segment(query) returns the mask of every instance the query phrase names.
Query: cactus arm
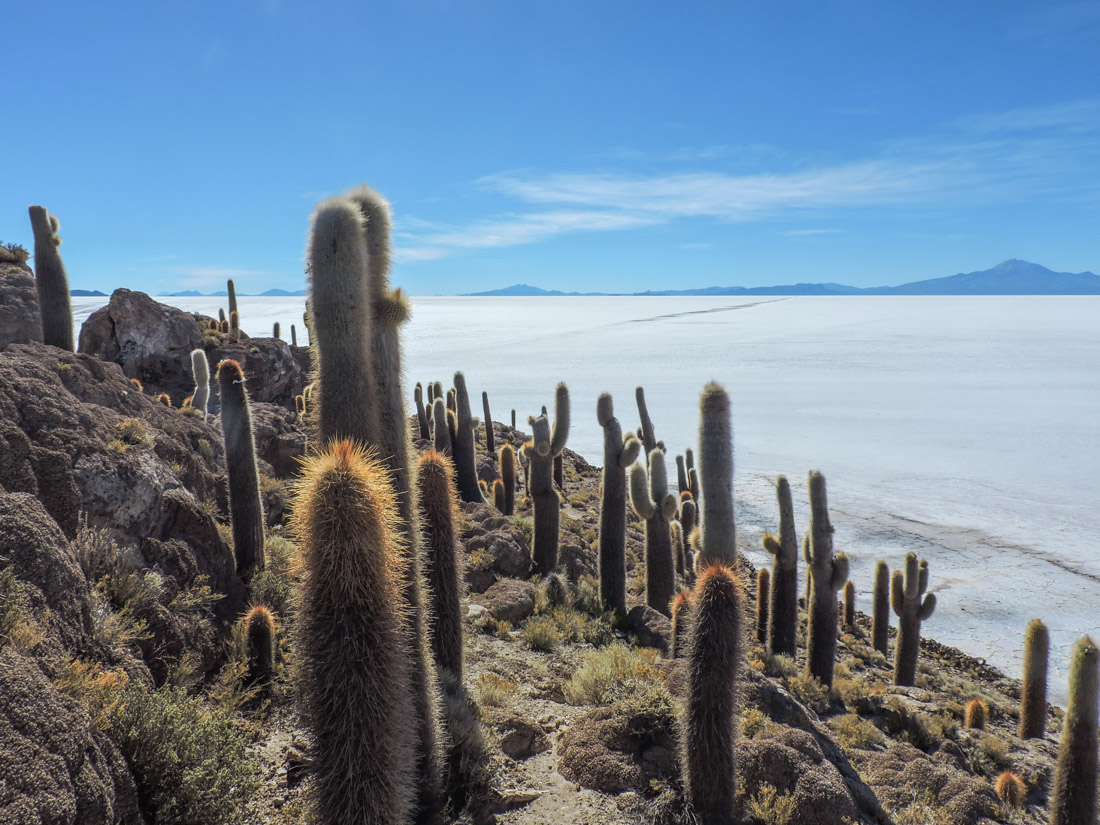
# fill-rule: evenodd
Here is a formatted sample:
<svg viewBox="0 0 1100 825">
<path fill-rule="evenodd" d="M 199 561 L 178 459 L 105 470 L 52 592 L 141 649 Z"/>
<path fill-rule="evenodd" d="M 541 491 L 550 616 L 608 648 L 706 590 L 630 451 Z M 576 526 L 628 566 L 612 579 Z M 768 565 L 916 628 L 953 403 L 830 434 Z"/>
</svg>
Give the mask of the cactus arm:
<svg viewBox="0 0 1100 825">
<path fill-rule="evenodd" d="M 636 464 L 631 468 L 629 480 L 631 504 L 636 513 L 644 519 L 648 520 L 652 518 L 657 510 L 650 498 L 650 493 L 647 482 L 647 475 L 644 468 L 640 464 Z"/>
<path fill-rule="evenodd" d="M 649 471 L 650 493 L 653 502 L 662 502 L 668 491 L 668 484 L 666 467 L 663 453 L 658 450 L 654 450 L 649 453 Z"/>
<path fill-rule="evenodd" d="M 843 587 L 849 576 L 849 559 L 846 554 L 840 553 L 834 558 L 832 564 L 832 575 L 830 583 L 831 587 L 834 591 L 838 591 Z"/>
<path fill-rule="evenodd" d="M 622 451 L 619 460 L 619 465 L 624 469 L 634 464 L 638 457 L 641 449 L 641 444 L 633 435 L 628 433 L 624 438 Z"/>
<path fill-rule="evenodd" d="M 612 396 L 606 392 L 600 394 L 597 401 L 597 418 L 598 422 L 601 427 L 606 427 L 607 425 L 614 416 Z"/>
<path fill-rule="evenodd" d="M 808 533 L 804 535 L 802 545 L 804 561 L 809 565 L 812 565 L 812 560 L 810 548 L 810 534 Z"/>
<path fill-rule="evenodd" d="M 897 616 L 902 617 L 904 603 L 904 597 L 903 574 L 900 570 L 895 570 L 892 575 L 891 582 L 891 606 Z"/>
<path fill-rule="evenodd" d="M 919 610 L 918 617 L 920 621 L 924 621 L 931 617 L 936 607 L 936 597 L 934 593 L 930 593 L 925 598 Z"/>
<path fill-rule="evenodd" d="M 647 454 L 653 450 L 656 446 L 656 441 L 654 429 L 652 421 L 649 416 L 643 388 L 639 386 L 636 389 L 636 399 L 640 417 L 641 425 L 639 435 L 642 441 Z"/>
<path fill-rule="evenodd" d="M 912 600 L 918 598 L 920 590 L 918 589 L 920 581 L 918 560 L 915 554 L 911 552 L 906 555 L 905 563 L 904 586 L 904 595 L 906 600 Z"/>
<path fill-rule="evenodd" d="M 920 560 L 919 571 L 918 595 L 926 592 L 928 585 L 928 565 L 927 560 Z"/>
<path fill-rule="evenodd" d="M 772 555 L 779 557 L 781 550 L 780 545 L 776 537 L 771 534 L 765 534 L 762 538 L 762 545 L 765 550 Z"/>
<path fill-rule="evenodd" d="M 664 497 L 661 506 L 661 514 L 667 519 L 672 519 L 676 512 L 677 506 L 677 499 L 674 494 L 670 493 Z"/>
</svg>

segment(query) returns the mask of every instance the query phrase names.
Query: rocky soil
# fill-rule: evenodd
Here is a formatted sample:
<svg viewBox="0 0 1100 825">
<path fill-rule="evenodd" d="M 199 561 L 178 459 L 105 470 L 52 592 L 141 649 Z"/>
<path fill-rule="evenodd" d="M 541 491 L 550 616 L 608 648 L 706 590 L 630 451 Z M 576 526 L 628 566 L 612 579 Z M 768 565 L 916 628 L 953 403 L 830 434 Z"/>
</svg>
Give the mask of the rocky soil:
<svg viewBox="0 0 1100 825">
<path fill-rule="evenodd" d="M 22 267 L 0 261 L 0 630 L 0 821 L 15 823 L 146 823 L 175 820 L 144 767 L 150 755 L 120 732 L 117 720 L 128 708 L 100 698 L 124 683 L 201 711 L 196 720 L 225 719 L 218 735 L 247 742 L 235 784 L 252 789 L 238 806 L 207 801 L 220 822 L 308 823 L 309 739 L 296 713 L 293 538 L 286 525 L 298 459 L 307 449 L 307 433 L 293 406 L 306 381 L 308 355 L 274 339 L 228 340 L 197 316 L 163 307 L 141 293 L 121 290 L 83 326 L 78 355 L 44 346 L 20 320 L 35 311 L 33 282 Z M 469 593 L 466 605 L 466 687 L 479 703 L 492 782 L 448 821 L 515 823 L 686 823 L 678 770 L 677 712 L 684 681 L 682 663 L 667 657 L 670 629 L 666 618 L 639 605 L 623 623 L 600 613 L 595 577 L 600 471 L 567 449 L 561 520 L 563 597 L 530 576 L 531 511 L 521 484 L 515 516 L 505 517 L 488 504 L 463 505 L 460 524 Z M 831 691 L 802 675 L 802 662 L 770 657 L 749 637 L 741 681 L 740 802 L 745 823 L 872 823 L 977 825 L 1044 822 L 1061 714 L 1052 707 L 1046 739 L 1022 742 L 1015 736 L 1020 685 L 979 662 L 926 638 L 916 688 L 891 687 L 890 662 L 871 648 L 869 621 L 860 613 L 854 626 L 841 628 L 836 683 Z M 223 357 L 240 358 L 249 378 L 268 525 L 269 572 L 248 587 L 233 572 L 220 420 L 178 407 L 191 390 L 189 352 L 204 348 L 212 367 Z M 279 613 L 279 677 L 264 695 L 245 689 L 236 621 L 250 602 L 265 601 Z M 631 517 L 628 532 L 628 590 L 633 603 L 643 600 L 643 525 Z M 1027 786 L 1023 808 L 1010 808 L 998 798 L 993 783 L 1009 769 Z M 963 728 L 964 707 L 974 697 L 986 701 L 990 719 L 984 731 Z M 490 482 L 498 472 L 478 431 L 479 476 Z M 495 423 L 496 443 L 522 444 L 527 434 Z M 749 610 L 754 606 L 755 571 L 742 560 Z M 174 745 L 186 716 L 159 732 Z M 168 392 L 172 407 L 154 400 Z"/>
</svg>

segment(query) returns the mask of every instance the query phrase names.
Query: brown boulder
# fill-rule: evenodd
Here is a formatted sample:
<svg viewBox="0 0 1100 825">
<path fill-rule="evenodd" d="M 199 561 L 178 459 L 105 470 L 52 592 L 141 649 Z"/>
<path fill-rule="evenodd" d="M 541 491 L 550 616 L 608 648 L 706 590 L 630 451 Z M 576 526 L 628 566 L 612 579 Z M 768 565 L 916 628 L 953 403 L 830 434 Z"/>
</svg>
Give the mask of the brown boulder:
<svg viewBox="0 0 1100 825">
<path fill-rule="evenodd" d="M 517 625 L 532 614 L 535 608 L 536 588 L 529 582 L 512 579 L 505 579 L 497 582 L 477 597 L 480 603 L 487 608 L 494 619 Z"/>
<path fill-rule="evenodd" d="M 10 343 L 19 343 L 42 340 L 41 322 L 35 280 L 29 270 L 14 264 L 0 262 L 0 349 L 1 350 Z"/>
<path fill-rule="evenodd" d="M 647 792 L 653 780 L 667 781 L 679 775 L 680 768 L 674 732 L 669 725 L 642 724 L 614 707 L 599 707 L 581 716 L 561 735 L 557 747 L 560 774 L 584 787 L 609 793 L 618 794 L 628 791 Z"/>
<path fill-rule="evenodd" d="M 671 624 L 668 618 L 656 610 L 646 605 L 637 605 L 630 609 L 627 619 L 629 627 L 635 633 L 639 646 L 655 648 L 666 654 L 670 650 L 671 630 Z"/>
<path fill-rule="evenodd" d="M 487 707 L 482 710 L 483 722 L 495 729 L 498 735 L 501 751 L 513 759 L 522 760 L 547 750 L 551 747 L 549 740 L 541 727 L 536 723 L 526 718 L 516 711 L 502 708 Z"/>
</svg>

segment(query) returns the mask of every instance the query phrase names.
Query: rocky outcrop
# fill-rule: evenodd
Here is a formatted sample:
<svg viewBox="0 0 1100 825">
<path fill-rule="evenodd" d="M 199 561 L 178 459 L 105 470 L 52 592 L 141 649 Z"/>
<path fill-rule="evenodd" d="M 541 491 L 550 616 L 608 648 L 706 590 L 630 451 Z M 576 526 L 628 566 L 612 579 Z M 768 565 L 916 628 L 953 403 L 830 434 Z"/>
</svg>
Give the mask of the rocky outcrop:
<svg viewBox="0 0 1100 825">
<path fill-rule="evenodd" d="M 41 320 L 34 277 L 27 267 L 0 261 L 0 295 L 4 296 L 0 303 L 0 351 L 10 343 L 19 343 L 42 340 Z"/>
<path fill-rule="evenodd" d="M 486 589 L 498 578 L 526 578 L 531 569 L 531 555 L 525 536 L 512 517 L 503 516 L 486 504 L 470 503 L 463 505 L 470 526 L 460 535 L 467 554 L 467 577 L 471 591 L 480 592 Z"/>
<path fill-rule="evenodd" d="M 536 589 L 530 582 L 508 579 L 503 579 L 494 584 L 478 597 L 479 602 L 486 607 L 494 619 L 508 622 L 513 625 L 517 625 L 534 613 L 535 605 Z"/>
<path fill-rule="evenodd" d="M 670 724 L 654 727 L 651 720 L 638 720 L 614 707 L 600 707 L 581 716 L 562 734 L 558 742 L 559 772 L 568 779 L 587 788 L 615 794 L 631 791 L 646 792 L 653 781 L 668 781 L 680 775 L 675 733 Z"/>
<path fill-rule="evenodd" d="M 89 316 L 80 330 L 78 351 L 120 365 L 127 378 L 137 378 L 149 394 L 167 393 L 176 407 L 195 390 L 189 355 L 196 348 L 205 350 L 213 375 L 218 362 L 229 357 L 240 362 L 250 382 L 249 391 L 252 402 L 270 402 L 294 410 L 294 397 L 303 391 L 306 374 L 289 344 L 279 339 L 267 338 L 250 339 L 242 332 L 240 342 L 206 328 L 210 318 L 161 304 L 142 292 L 118 289 L 112 295 L 109 303 Z M 215 414 L 220 407 L 214 384 L 207 410 Z"/>
</svg>

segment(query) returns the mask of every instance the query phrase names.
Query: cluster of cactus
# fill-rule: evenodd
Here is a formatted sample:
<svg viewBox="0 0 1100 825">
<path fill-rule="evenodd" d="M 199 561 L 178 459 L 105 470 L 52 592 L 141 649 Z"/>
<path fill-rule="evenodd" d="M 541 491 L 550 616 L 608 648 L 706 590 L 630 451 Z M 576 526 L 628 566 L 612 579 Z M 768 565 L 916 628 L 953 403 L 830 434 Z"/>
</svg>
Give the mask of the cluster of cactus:
<svg viewBox="0 0 1100 825">
<path fill-rule="evenodd" d="M 631 501 L 634 511 L 645 523 L 646 602 L 648 606 L 666 615 L 670 615 L 670 603 L 676 592 L 676 573 L 671 541 L 670 522 L 676 511 L 676 496 L 669 492 L 664 452 L 655 446 L 648 454 L 648 471 L 638 463 L 632 467 L 629 480 Z"/>
<path fill-rule="evenodd" d="M 67 273 L 59 251 L 61 240 L 59 234 L 59 220 L 42 206 L 33 205 L 28 208 L 34 240 L 35 282 L 38 297 L 44 343 L 70 352 L 75 351 L 73 332 L 73 317 Z"/>
<path fill-rule="evenodd" d="M 601 484 L 601 500 L 598 538 L 599 550 L 599 569 L 601 600 L 604 608 L 625 616 L 627 610 L 626 597 L 625 549 L 626 527 L 626 470 L 637 459 L 641 446 L 633 434 L 623 435 L 621 426 L 615 415 L 611 394 L 603 393 L 597 399 L 597 420 L 604 432 L 604 457 Z"/>
<path fill-rule="evenodd" d="M 833 556 L 833 528 L 829 519 L 824 475 L 817 471 L 809 473 L 808 485 L 811 508 L 810 528 L 803 540 L 803 550 L 810 580 L 809 629 L 808 635 L 807 672 L 827 687 L 832 687 L 838 628 L 837 592 L 843 587 L 848 577 L 849 567 L 848 557 L 842 553 Z"/>
<path fill-rule="evenodd" d="M 928 585 L 928 566 L 926 560 L 919 560 L 913 552 L 906 554 L 904 571 L 895 569 L 891 582 L 891 605 L 899 620 L 899 633 L 895 652 L 894 683 L 900 686 L 912 686 L 915 679 L 919 654 L 920 632 L 921 623 L 933 614 L 936 604 L 935 593 L 925 595 Z"/>
<path fill-rule="evenodd" d="M 570 406 L 568 389 L 564 383 L 559 383 L 555 390 L 554 421 L 552 430 L 546 413 L 529 419 L 533 438 L 523 446 L 523 454 L 529 464 L 528 488 L 533 507 L 533 520 L 534 524 L 532 553 L 534 568 L 539 575 L 547 575 L 557 568 L 560 513 L 560 497 L 554 486 L 552 471 L 554 457 L 561 453 L 567 441 L 570 427 Z"/>
</svg>

